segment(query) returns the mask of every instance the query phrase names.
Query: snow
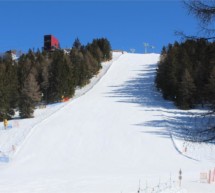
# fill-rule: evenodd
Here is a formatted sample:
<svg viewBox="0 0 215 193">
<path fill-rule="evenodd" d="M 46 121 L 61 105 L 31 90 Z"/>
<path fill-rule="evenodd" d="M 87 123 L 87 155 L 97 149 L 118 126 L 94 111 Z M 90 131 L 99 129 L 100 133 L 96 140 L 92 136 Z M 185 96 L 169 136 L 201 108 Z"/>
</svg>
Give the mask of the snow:
<svg viewBox="0 0 215 193">
<path fill-rule="evenodd" d="M 145 192 L 170 193 L 215 193 L 215 184 L 200 181 L 200 173 L 207 172 L 214 169 L 215 152 L 213 144 L 190 143 L 183 141 L 183 125 L 189 120 L 193 111 L 185 111 L 177 110 L 172 103 L 164 100 L 156 90 L 153 82 L 155 74 L 156 64 L 159 59 L 159 54 L 146 54 L 114 53 L 113 61 L 103 64 L 103 68 L 97 77 L 94 77 L 89 85 L 77 91 L 75 97 L 68 102 L 50 105 L 46 108 L 36 110 L 34 119 L 17 120 L 9 121 L 13 128 L 5 130 L 0 129 L 0 149 L 4 155 L 9 157 L 9 163 L 0 162 L 0 193 L 60 193 L 121 193 Z M 178 179 L 180 168 L 182 172 L 181 188 Z M 187 152 L 183 152 L 185 142 L 187 146 Z M 205 110 L 194 110 L 199 113 Z"/>
</svg>

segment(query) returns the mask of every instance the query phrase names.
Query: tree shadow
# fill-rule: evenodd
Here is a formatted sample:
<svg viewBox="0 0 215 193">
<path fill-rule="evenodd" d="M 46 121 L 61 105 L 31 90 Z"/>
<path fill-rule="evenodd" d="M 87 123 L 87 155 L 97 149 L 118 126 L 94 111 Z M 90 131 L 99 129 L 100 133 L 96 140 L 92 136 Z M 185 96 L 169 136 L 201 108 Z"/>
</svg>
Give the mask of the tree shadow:
<svg viewBox="0 0 215 193">
<path fill-rule="evenodd" d="M 175 114 L 175 112 L 170 112 L 170 111 L 164 115 L 163 116 L 164 120 L 154 120 L 137 124 L 137 126 L 145 127 L 145 126 L 153 128 L 155 128 L 154 130 L 149 132 L 147 131 L 141 131 L 145 133 L 158 134 L 161 136 L 167 136 L 171 134 L 172 135 L 176 138 L 192 142 L 198 142 L 198 143 L 202 142 L 215 144 L 215 139 L 211 140 L 215 135 L 214 131 L 210 130 L 215 124 L 215 117 L 206 117 L 201 113 L 197 113 L 197 111 L 194 115 L 193 113 L 189 111 L 185 113 L 184 112 Z M 163 128 L 163 127 L 167 129 L 158 131 L 159 127 Z"/>
<path fill-rule="evenodd" d="M 209 128 L 215 125 L 215 117 L 207 117 L 203 116 L 203 111 L 205 114 L 205 111 L 186 110 L 180 110 L 176 108 L 172 102 L 163 99 L 162 95 L 156 88 L 154 83 L 155 77 L 155 71 L 158 64 L 150 64 L 147 69 L 140 71 L 138 75 L 134 78 L 125 82 L 123 85 L 111 86 L 112 91 L 108 93 L 108 97 L 115 97 L 121 99 L 116 102 L 128 103 L 132 103 L 137 104 L 143 107 L 148 107 L 143 109 L 145 111 L 157 111 L 162 113 L 163 119 L 161 120 L 154 120 L 146 122 L 136 124 L 136 126 L 146 127 L 144 126 L 150 127 L 155 129 L 148 131 L 141 131 L 141 132 L 153 134 L 157 135 L 161 137 L 170 137 L 170 133 L 176 137 L 185 140 L 195 142 L 201 142 L 214 143 L 214 140 L 209 141 L 206 139 L 210 139 L 215 132 L 211 132 Z"/>
<path fill-rule="evenodd" d="M 109 93 L 108 92 L 108 97 L 115 97 L 120 98 L 122 99 L 117 102 L 130 103 L 135 103 L 144 106 L 156 108 L 157 107 L 164 107 L 170 109 L 170 108 L 174 108 L 171 102 L 165 101 L 165 104 L 161 95 L 157 90 L 155 87 L 154 83 L 155 75 L 155 70 L 157 66 L 157 64 L 150 64 L 152 65 L 148 65 L 148 69 L 140 71 L 138 75 L 133 79 L 126 81 L 123 85 L 115 86 L 109 86 L 114 89 Z"/>
</svg>

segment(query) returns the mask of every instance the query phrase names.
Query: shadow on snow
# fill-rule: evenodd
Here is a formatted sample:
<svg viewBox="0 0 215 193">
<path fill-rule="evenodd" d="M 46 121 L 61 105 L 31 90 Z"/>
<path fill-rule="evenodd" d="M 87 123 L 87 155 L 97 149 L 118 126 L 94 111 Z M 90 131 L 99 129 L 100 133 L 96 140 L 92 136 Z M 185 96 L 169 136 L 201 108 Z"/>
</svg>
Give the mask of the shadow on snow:
<svg viewBox="0 0 215 193">
<path fill-rule="evenodd" d="M 173 103 L 163 99 L 161 93 L 157 91 L 157 90 L 154 84 L 155 74 L 155 70 L 158 64 L 152 64 L 148 66 L 148 69 L 140 71 L 138 75 L 133 79 L 126 81 L 123 85 L 111 86 L 112 90 L 108 95 L 108 97 L 115 97 L 120 100 L 116 102 L 129 103 L 133 103 L 142 106 L 144 111 L 151 111 L 161 112 L 164 120 L 154 120 L 146 122 L 136 124 L 136 125 L 144 128 L 146 126 L 154 129 L 151 131 L 141 131 L 141 132 L 154 134 L 163 137 L 170 137 L 170 133 L 176 137 L 185 140 L 195 142 L 201 142 L 214 143 L 214 140 L 209 140 L 212 139 L 215 132 L 211 132 L 210 128 L 215 125 L 215 120 L 213 116 L 207 117 L 202 115 L 207 111 L 199 110 L 189 110 L 191 111 L 180 110 L 175 107 Z"/>
<path fill-rule="evenodd" d="M 126 81 L 123 85 L 115 86 L 111 86 L 114 90 L 108 95 L 112 97 L 122 98 L 117 102 L 135 103 L 143 106 L 152 107 L 161 107 L 174 108 L 170 103 L 166 101 L 164 104 L 162 101 L 162 97 L 160 93 L 156 91 L 154 84 L 154 79 L 156 64 L 152 64 L 154 65 L 149 65 L 149 69 L 140 71 L 137 78 Z"/>
</svg>

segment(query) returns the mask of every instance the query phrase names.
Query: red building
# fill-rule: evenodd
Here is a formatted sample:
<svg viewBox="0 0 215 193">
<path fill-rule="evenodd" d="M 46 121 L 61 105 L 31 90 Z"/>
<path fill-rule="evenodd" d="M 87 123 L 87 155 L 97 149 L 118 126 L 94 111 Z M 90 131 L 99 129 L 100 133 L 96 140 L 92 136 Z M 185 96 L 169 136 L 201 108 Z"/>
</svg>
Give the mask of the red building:
<svg viewBox="0 0 215 193">
<path fill-rule="evenodd" d="M 59 49 L 60 47 L 60 45 L 58 39 L 56 38 L 52 35 L 45 35 L 44 38 L 44 50 L 47 51 L 52 51 L 56 49 Z"/>
</svg>

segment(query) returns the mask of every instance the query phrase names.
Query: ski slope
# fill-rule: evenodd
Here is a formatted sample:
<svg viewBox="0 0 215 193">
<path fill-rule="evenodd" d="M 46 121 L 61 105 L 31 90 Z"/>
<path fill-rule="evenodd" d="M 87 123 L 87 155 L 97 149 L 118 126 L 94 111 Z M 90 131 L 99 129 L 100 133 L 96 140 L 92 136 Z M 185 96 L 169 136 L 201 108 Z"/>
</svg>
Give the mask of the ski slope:
<svg viewBox="0 0 215 193">
<path fill-rule="evenodd" d="M 0 193 L 124 193 L 133 193 L 138 191 L 143 192 L 174 193 L 215 193 L 215 184 L 199 183 L 199 174 L 215 167 L 213 159 L 196 160 L 180 153 L 171 135 L 171 131 L 167 124 L 166 117 L 180 113 L 171 103 L 164 101 L 154 87 L 153 81 L 157 62 L 159 58 L 159 54 L 134 54 L 124 53 L 111 66 L 105 75 L 87 92 L 83 95 L 70 101 L 42 121 L 37 123 L 29 133 L 10 162 L 5 164 L 0 164 Z M 182 180 L 181 189 L 178 185 L 178 171 L 182 169 Z"/>
</svg>

